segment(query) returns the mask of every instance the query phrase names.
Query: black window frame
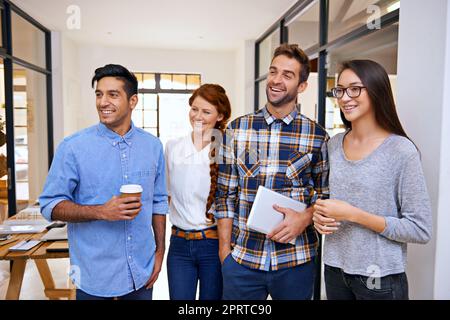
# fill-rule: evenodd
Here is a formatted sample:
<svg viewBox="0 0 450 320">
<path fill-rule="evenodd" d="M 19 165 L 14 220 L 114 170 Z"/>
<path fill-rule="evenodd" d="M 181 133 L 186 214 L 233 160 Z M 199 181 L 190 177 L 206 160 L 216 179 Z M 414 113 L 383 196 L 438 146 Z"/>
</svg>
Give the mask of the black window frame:
<svg viewBox="0 0 450 320">
<path fill-rule="evenodd" d="M 156 108 L 157 116 L 157 128 L 156 126 L 157 133 L 157 137 L 160 137 L 160 105 L 159 98 L 160 100 L 159 94 L 191 94 L 197 89 L 161 89 L 161 75 L 171 75 L 173 83 L 173 75 L 185 75 L 186 86 L 187 88 L 187 76 L 195 75 L 199 77 L 199 88 L 202 84 L 202 77 L 200 73 L 187 73 L 165 72 L 147 72 L 135 71 L 132 73 L 142 75 L 149 74 L 153 74 L 155 77 L 155 89 L 145 88 L 138 88 L 138 94 L 157 94 L 157 104 Z M 144 111 L 145 109 L 141 110 Z"/>
<path fill-rule="evenodd" d="M 53 126 L 52 71 L 51 42 L 51 31 L 45 27 L 9 0 L 0 0 L 0 7 L 2 10 L 2 45 L 0 49 L 0 58 L 3 59 L 4 69 L 5 91 L 5 111 L 6 117 L 5 121 L 7 140 L 8 193 L 8 216 L 11 217 L 17 213 L 16 190 L 15 167 L 14 119 L 13 84 L 13 68 L 14 64 L 18 65 L 45 75 L 46 79 L 47 126 L 48 162 L 48 168 L 50 168 L 54 153 Z M 13 11 L 16 14 L 44 33 L 45 37 L 45 69 L 39 66 L 14 56 L 12 41 L 12 35 L 11 16 Z"/>
</svg>

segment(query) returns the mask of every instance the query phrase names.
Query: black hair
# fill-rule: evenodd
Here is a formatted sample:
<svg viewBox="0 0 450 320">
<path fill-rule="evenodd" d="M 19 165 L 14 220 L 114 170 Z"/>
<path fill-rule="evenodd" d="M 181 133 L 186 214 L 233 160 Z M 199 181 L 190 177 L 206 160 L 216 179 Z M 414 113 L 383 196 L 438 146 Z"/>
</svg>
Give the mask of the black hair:
<svg viewBox="0 0 450 320">
<path fill-rule="evenodd" d="M 123 81 L 124 85 L 124 91 L 126 92 L 128 100 L 132 96 L 138 93 L 138 82 L 136 76 L 127 69 L 121 65 L 113 64 L 108 64 L 96 69 L 95 74 L 92 79 L 92 88 L 94 88 L 94 83 L 105 77 L 115 77 L 115 78 Z"/>
</svg>

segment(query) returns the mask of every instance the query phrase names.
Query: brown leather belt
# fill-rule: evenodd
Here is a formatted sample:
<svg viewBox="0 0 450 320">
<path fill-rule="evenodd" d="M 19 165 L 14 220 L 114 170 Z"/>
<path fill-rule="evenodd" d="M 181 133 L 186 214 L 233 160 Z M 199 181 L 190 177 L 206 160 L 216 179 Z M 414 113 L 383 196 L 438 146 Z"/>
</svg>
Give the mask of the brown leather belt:
<svg viewBox="0 0 450 320">
<path fill-rule="evenodd" d="M 187 240 L 192 240 L 213 239 L 218 239 L 217 227 L 202 230 L 194 231 L 186 231 L 178 228 L 174 226 L 172 226 L 172 235 L 183 238 Z"/>
</svg>

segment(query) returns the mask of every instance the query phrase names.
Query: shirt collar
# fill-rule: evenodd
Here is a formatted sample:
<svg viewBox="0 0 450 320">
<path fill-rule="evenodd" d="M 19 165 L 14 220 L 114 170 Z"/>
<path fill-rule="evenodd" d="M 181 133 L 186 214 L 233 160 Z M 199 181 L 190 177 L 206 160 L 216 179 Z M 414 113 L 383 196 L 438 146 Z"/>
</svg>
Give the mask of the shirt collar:
<svg viewBox="0 0 450 320">
<path fill-rule="evenodd" d="M 129 131 L 123 136 L 121 136 L 115 132 L 110 129 L 102 123 L 98 123 L 98 131 L 99 135 L 106 137 L 109 142 L 114 146 L 115 146 L 120 142 L 124 142 L 128 145 L 131 146 L 132 142 L 131 143 L 132 137 L 133 135 L 136 130 L 133 122 L 131 122 L 131 127 Z"/>
<path fill-rule="evenodd" d="M 299 108 L 301 106 L 297 105 L 296 106 L 292 112 L 280 120 L 284 122 L 287 126 L 288 125 L 297 117 Z M 271 124 L 277 120 L 267 109 L 267 104 L 263 109 L 263 114 L 267 124 L 270 126 Z"/>
</svg>

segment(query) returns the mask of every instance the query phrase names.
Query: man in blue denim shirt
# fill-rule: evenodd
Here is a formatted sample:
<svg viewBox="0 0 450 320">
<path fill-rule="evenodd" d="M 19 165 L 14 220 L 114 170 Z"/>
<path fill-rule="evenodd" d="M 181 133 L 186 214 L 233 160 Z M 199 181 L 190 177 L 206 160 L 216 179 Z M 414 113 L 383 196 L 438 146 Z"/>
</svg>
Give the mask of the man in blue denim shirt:
<svg viewBox="0 0 450 320">
<path fill-rule="evenodd" d="M 158 139 L 140 128 L 136 128 L 131 120 L 131 114 L 137 103 L 137 78 L 121 65 L 107 65 L 96 70 L 92 82 L 92 87 L 96 83 L 96 104 L 100 123 L 76 133 L 64 139 L 57 151 L 48 175 L 44 190 L 39 199 L 43 216 L 49 220 L 67 221 L 71 264 L 71 278 L 77 286 L 77 299 L 96 299 L 115 298 L 126 299 L 151 299 L 153 286 L 161 269 L 165 248 L 165 224 L 168 208 L 165 181 L 164 159 L 162 145 Z M 124 184 L 139 184 L 143 187 L 142 197 L 118 197 L 120 186 Z"/>
</svg>

